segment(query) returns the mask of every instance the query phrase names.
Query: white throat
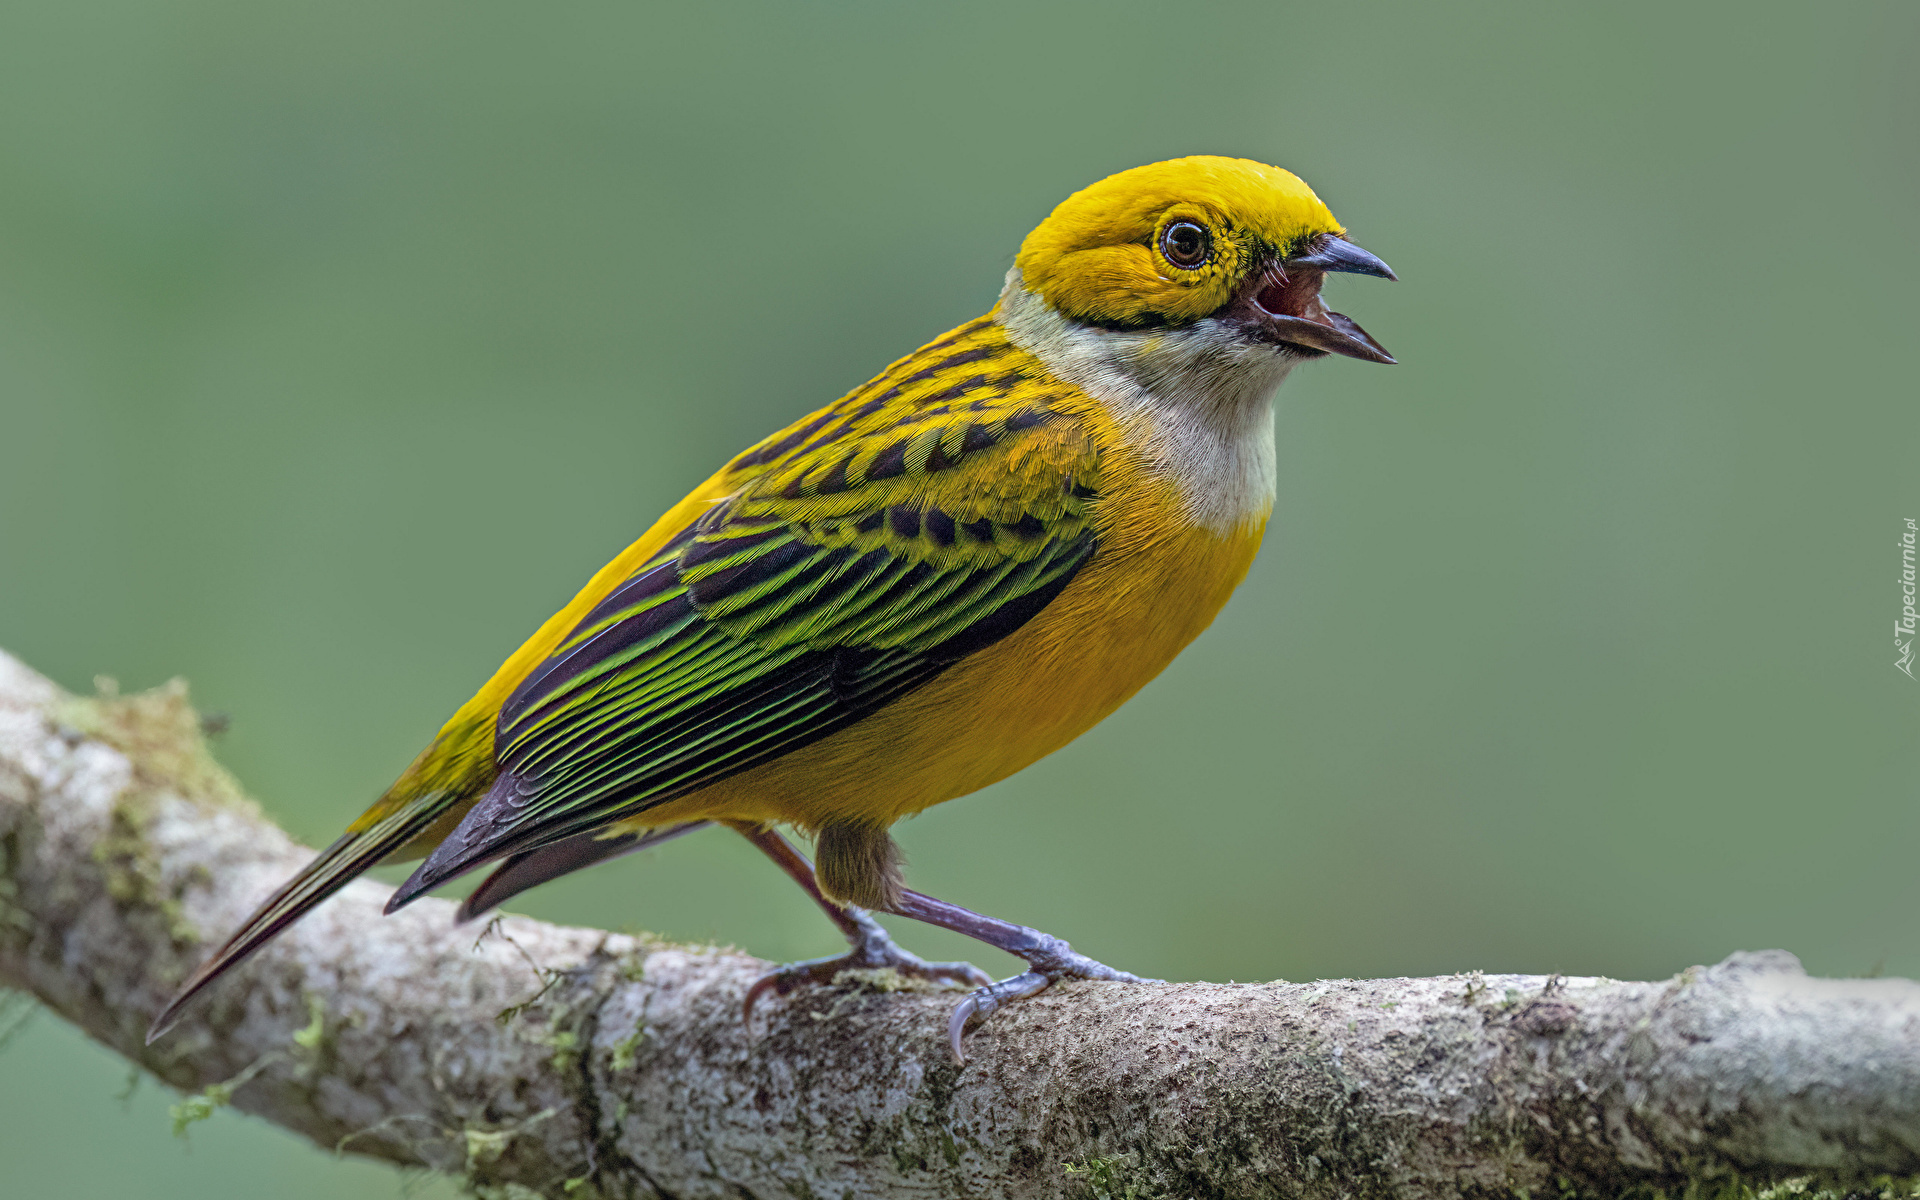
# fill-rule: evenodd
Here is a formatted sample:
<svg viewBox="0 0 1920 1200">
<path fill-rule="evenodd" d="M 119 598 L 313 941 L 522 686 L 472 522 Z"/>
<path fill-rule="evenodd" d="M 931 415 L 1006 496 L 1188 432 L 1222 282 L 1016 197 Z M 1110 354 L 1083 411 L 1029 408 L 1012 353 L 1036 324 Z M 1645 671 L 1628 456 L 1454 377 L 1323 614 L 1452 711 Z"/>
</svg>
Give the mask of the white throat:
<svg viewBox="0 0 1920 1200">
<path fill-rule="evenodd" d="M 1211 317 L 1177 329 L 1109 330 L 1072 323 L 1025 287 L 1017 268 L 1010 270 L 995 317 L 1014 342 L 1041 359 L 1052 372 L 1109 405 L 1145 446 L 1148 457 L 1180 490 L 1191 521 L 1223 536 L 1264 521 L 1273 506 L 1275 481 L 1272 398 L 1297 359 L 1245 340 Z"/>
</svg>

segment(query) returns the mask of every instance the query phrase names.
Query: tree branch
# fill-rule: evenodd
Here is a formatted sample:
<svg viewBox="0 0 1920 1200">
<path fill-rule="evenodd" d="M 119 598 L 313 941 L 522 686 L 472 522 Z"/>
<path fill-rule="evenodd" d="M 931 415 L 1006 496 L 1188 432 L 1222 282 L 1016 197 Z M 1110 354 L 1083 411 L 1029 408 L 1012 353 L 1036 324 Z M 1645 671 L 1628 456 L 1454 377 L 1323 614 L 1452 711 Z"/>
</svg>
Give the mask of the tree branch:
<svg viewBox="0 0 1920 1200">
<path fill-rule="evenodd" d="M 1012 1007 L 975 1034 L 964 1070 L 947 1060 L 941 1029 L 953 999 L 870 978 L 766 1004 L 751 1030 L 738 1017 L 742 993 L 767 964 L 738 954 L 507 918 L 486 932 L 451 925 L 452 904 L 430 900 L 383 919 L 384 886 L 362 880 L 281 937 L 153 1048 L 141 1044 L 147 1020 L 208 947 L 309 855 L 263 818 L 207 753 L 180 684 L 129 698 L 75 699 L 0 653 L 0 984 L 26 990 L 100 1041 L 187 1092 L 208 1090 L 328 1147 L 467 1175 L 482 1194 L 712 1197 L 1425 1196 L 1618 1193 L 1632 1187 L 1809 1176 L 1822 1185 L 1920 1173 L 1920 986 L 1903 980 L 1810 980 L 1787 953 L 1742 954 L 1662 983 L 1510 975 L 1253 985 L 1070 985 Z"/>
</svg>

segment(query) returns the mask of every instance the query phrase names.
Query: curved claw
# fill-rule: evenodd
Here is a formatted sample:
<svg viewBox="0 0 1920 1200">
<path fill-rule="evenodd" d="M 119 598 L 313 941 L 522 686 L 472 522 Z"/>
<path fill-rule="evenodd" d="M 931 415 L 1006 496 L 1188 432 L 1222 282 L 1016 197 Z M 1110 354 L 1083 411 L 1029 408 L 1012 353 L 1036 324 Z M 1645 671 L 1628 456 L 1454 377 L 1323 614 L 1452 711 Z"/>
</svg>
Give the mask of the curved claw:
<svg viewBox="0 0 1920 1200">
<path fill-rule="evenodd" d="M 903 975 L 939 983 L 975 987 L 992 986 L 991 977 L 973 964 L 965 962 L 927 962 L 893 945 L 890 941 L 870 943 L 847 955 L 792 963 L 761 976 L 747 990 L 742 1003 L 742 1021 L 750 1024 L 757 1002 L 770 991 L 785 996 L 804 985 L 829 983 L 841 972 L 847 970 L 891 969 Z"/>
<path fill-rule="evenodd" d="M 1072 952 L 1070 946 L 1057 940 L 1045 954 L 1035 954 L 1040 961 L 1033 964 L 1034 969 L 978 989 L 957 1005 L 950 1016 L 948 1028 L 949 1044 L 956 1063 L 963 1066 L 968 1060 L 963 1047 L 965 1031 L 970 1022 L 987 1018 L 1005 1004 L 1037 994 L 1058 980 L 1072 978 L 1097 981 L 1132 983 L 1164 983 L 1117 970 Z"/>
<path fill-rule="evenodd" d="M 772 988 L 780 988 L 781 994 L 785 994 L 787 988 L 781 986 L 785 972 L 781 970 L 767 973 L 758 978 L 748 989 L 742 1002 L 742 1020 L 744 1024 L 751 1024 L 754 1009 L 760 997 Z"/>
<path fill-rule="evenodd" d="M 1047 975 L 1030 971 L 978 989 L 957 1005 L 950 1016 L 948 1028 L 949 1042 L 956 1064 L 964 1065 L 967 1061 L 963 1043 L 966 1027 L 976 1016 L 984 1020 L 1005 1003 L 1037 994 L 1055 981 Z"/>
<path fill-rule="evenodd" d="M 743 1022 L 750 1022 L 754 1008 L 760 998 L 770 990 L 782 996 L 787 995 L 803 984 L 829 983 L 840 971 L 859 964 L 850 961 L 852 955 L 795 962 L 763 975 L 750 986 L 743 1000 L 742 1016 Z"/>
</svg>

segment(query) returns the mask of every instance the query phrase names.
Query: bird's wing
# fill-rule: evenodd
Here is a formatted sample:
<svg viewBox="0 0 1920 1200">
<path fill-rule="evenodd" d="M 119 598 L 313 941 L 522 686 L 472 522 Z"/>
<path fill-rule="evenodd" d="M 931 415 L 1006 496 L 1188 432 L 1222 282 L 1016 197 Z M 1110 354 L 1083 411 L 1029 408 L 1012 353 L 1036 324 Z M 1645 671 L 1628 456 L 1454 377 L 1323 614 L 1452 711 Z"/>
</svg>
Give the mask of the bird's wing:
<svg viewBox="0 0 1920 1200">
<path fill-rule="evenodd" d="M 864 387 L 741 453 L 598 574 L 502 666 L 377 803 L 274 894 L 182 986 L 151 1027 L 149 1041 L 164 1033 L 199 992 L 376 862 L 412 859 L 430 848 L 485 847 L 452 871 L 440 852 L 435 882 L 492 857 L 513 856 L 494 895 L 518 891 L 629 845 L 558 848 L 574 825 L 597 830 L 595 813 L 643 808 L 823 736 L 930 678 L 951 661 L 1012 631 L 1062 587 L 1093 547 L 1086 514 L 1098 482 L 1098 458 L 1078 421 L 1056 410 L 1066 388 L 983 317 L 901 359 Z"/>
<path fill-rule="evenodd" d="M 1025 391 L 1000 380 L 974 379 L 941 404 L 862 405 L 859 391 L 814 420 L 810 434 L 775 450 L 746 485 L 703 515 L 602 601 L 521 684 L 501 710 L 496 736 L 499 774 L 489 792 L 394 897 L 390 910 L 475 866 L 587 834 L 823 738 L 926 683 L 950 665 L 1013 632 L 1060 592 L 1095 549 L 1089 509 L 1098 491 L 1098 457 L 1080 421 L 1044 406 L 1008 399 Z"/>
</svg>

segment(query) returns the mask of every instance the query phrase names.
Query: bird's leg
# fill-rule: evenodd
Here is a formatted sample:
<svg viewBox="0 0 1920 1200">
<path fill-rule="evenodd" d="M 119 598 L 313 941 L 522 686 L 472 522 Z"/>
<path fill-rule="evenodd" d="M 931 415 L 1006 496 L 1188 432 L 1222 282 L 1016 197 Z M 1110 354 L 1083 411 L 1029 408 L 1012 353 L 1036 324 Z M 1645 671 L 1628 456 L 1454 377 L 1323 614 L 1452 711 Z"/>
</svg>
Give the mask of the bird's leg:
<svg viewBox="0 0 1920 1200">
<path fill-rule="evenodd" d="M 891 912 L 967 935 L 1027 961 L 1029 971 L 981 988 L 957 1005 L 949 1020 L 949 1043 L 957 1063 L 966 1063 L 963 1040 L 969 1021 L 986 1018 L 1008 1002 L 1033 995 L 1064 978 L 1122 982 L 1157 982 L 1114 969 L 1073 951 L 1068 942 L 1041 931 L 992 918 L 911 890 L 903 890 Z"/>
<path fill-rule="evenodd" d="M 969 963 L 929 963 L 900 948 L 866 910 L 836 903 L 821 892 L 811 863 L 781 834 L 769 826 L 729 823 L 785 871 L 820 907 L 845 936 L 852 949 L 846 955 L 794 963 L 761 977 L 750 987 L 743 1003 L 743 1017 L 749 1020 L 757 1000 L 769 990 L 784 996 L 804 985 L 829 982 L 842 970 L 888 968 L 905 975 L 941 982 L 974 986 L 991 985 L 990 977 Z"/>
<path fill-rule="evenodd" d="M 851 968 L 889 967 L 924 978 L 977 985 L 977 990 L 956 1006 L 949 1020 L 949 1043 L 957 1062 L 966 1062 L 963 1041 L 967 1026 L 976 1019 L 984 1019 L 1008 1002 L 1032 995 L 1065 978 L 1121 982 L 1158 982 L 1120 971 L 1075 952 L 1066 941 L 1043 932 L 994 918 L 903 888 L 890 912 L 966 935 L 1027 961 L 1030 970 L 997 983 L 968 963 L 927 963 L 899 948 L 864 909 L 837 904 L 821 892 L 811 864 L 785 837 L 767 825 L 732 824 L 810 895 L 842 931 L 854 949 L 848 955 L 792 964 L 754 982 L 743 1005 L 748 1018 L 756 1001 L 770 989 L 784 996 L 806 984 L 830 982 L 839 971 Z"/>
</svg>

